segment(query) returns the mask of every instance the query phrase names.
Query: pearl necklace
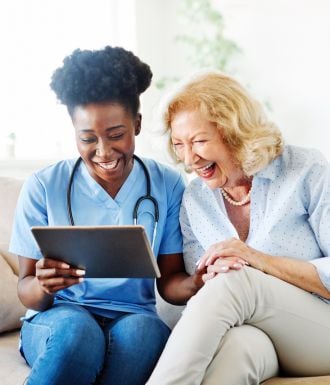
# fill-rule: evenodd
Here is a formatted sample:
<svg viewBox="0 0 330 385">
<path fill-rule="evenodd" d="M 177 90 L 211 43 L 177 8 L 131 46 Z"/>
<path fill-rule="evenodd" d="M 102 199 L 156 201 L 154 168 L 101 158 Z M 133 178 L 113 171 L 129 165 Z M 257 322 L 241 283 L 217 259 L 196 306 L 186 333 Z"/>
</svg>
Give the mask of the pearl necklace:
<svg viewBox="0 0 330 385">
<path fill-rule="evenodd" d="M 226 201 L 235 206 L 242 206 L 246 204 L 250 201 L 251 189 L 252 191 L 252 185 L 247 195 L 240 201 L 236 201 L 230 197 L 228 193 L 222 188 L 220 188 L 220 192 L 221 192 Z"/>
</svg>

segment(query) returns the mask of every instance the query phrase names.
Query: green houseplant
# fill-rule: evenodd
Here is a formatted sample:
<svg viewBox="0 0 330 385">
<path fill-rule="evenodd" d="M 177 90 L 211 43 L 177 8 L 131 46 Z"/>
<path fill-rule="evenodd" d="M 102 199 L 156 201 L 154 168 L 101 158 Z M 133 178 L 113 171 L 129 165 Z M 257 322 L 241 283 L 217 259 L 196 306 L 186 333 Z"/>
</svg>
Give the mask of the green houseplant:
<svg viewBox="0 0 330 385">
<path fill-rule="evenodd" d="M 175 36 L 175 44 L 183 48 L 182 50 L 185 54 L 184 58 L 190 70 L 196 70 L 204 68 L 210 68 L 228 71 L 228 66 L 233 56 L 241 51 L 235 42 L 226 37 L 224 33 L 225 27 L 224 19 L 220 11 L 215 8 L 211 0 L 183 0 L 177 3 L 180 7 L 178 10 L 178 21 L 182 26 L 183 32 Z M 164 77 L 156 82 L 157 89 L 163 89 L 169 84 L 175 82 L 180 79 L 180 74 L 174 77 Z"/>
</svg>

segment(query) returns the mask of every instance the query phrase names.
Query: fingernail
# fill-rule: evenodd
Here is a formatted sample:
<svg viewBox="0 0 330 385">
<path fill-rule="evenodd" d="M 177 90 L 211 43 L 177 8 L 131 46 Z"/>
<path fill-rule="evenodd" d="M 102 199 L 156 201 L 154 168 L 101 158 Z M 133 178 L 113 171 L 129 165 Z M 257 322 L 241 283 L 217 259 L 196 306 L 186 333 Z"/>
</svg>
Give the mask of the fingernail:
<svg viewBox="0 0 330 385">
<path fill-rule="evenodd" d="M 70 268 L 70 265 L 66 264 L 67 263 L 62 263 L 61 266 L 61 268 Z"/>
<path fill-rule="evenodd" d="M 198 266 L 200 264 L 201 258 L 199 258 L 196 263 L 195 266 Z"/>
<path fill-rule="evenodd" d="M 78 281 L 80 283 L 84 281 L 84 278 L 79 278 Z"/>
<path fill-rule="evenodd" d="M 77 269 L 76 272 L 77 275 L 85 275 L 86 271 L 85 273 L 85 270 L 83 270 Z"/>
<path fill-rule="evenodd" d="M 227 266 L 223 266 L 219 269 L 222 271 L 228 271 L 229 268 Z"/>
</svg>

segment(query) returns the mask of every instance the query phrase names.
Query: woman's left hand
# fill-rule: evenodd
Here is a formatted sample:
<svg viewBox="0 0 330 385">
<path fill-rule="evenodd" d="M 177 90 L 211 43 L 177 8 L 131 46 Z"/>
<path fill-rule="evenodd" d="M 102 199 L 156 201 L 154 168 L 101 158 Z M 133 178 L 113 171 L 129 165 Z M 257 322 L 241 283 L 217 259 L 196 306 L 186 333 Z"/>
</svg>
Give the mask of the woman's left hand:
<svg viewBox="0 0 330 385">
<path fill-rule="evenodd" d="M 238 270 L 246 265 L 250 265 L 254 267 L 258 268 L 258 262 L 261 260 L 257 258 L 262 254 L 250 247 L 240 240 L 232 237 L 231 239 L 214 244 L 208 249 L 202 257 L 198 265 L 198 270 L 201 270 L 207 267 L 207 273 L 203 277 L 204 281 L 212 278 L 219 273 L 225 273 L 234 270 Z"/>
</svg>

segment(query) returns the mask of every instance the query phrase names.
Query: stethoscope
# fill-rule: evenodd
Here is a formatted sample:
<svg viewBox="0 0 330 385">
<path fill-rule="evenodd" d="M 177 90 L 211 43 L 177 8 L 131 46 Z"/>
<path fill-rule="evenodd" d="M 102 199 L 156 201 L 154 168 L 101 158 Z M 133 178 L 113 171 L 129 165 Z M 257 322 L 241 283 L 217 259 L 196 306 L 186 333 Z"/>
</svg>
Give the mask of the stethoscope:
<svg viewBox="0 0 330 385">
<path fill-rule="evenodd" d="M 133 158 L 142 166 L 143 171 L 145 175 L 146 183 L 146 194 L 138 198 L 134 206 L 133 211 L 133 221 L 134 225 L 137 225 L 138 210 L 142 202 L 148 200 L 152 202 L 154 209 L 154 225 L 151 246 L 153 250 L 156 236 L 158 222 L 159 220 L 159 209 L 157 200 L 151 195 L 151 184 L 149 171 L 143 161 L 137 156 L 133 154 Z M 70 176 L 68 185 L 67 190 L 67 207 L 70 223 L 73 227 L 75 225 L 72 212 L 71 203 L 71 195 L 73 182 L 76 171 L 82 160 L 80 156 L 76 161 L 73 168 Z"/>
</svg>

